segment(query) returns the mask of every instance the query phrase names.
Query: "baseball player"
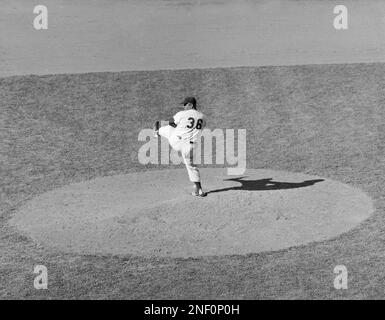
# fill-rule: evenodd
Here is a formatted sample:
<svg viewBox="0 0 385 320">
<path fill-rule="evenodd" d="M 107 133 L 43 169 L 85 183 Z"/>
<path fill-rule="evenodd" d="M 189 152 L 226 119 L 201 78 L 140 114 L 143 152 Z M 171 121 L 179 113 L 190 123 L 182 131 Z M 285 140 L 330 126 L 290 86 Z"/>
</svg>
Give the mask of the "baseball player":
<svg viewBox="0 0 385 320">
<path fill-rule="evenodd" d="M 202 190 L 199 170 L 193 163 L 193 154 L 195 143 L 200 136 L 205 124 L 205 117 L 201 112 L 197 110 L 196 103 L 196 99 L 193 97 L 186 97 L 182 103 L 185 109 L 175 114 L 167 126 L 159 127 L 160 122 L 156 120 L 154 127 L 154 137 L 162 136 L 168 139 L 170 146 L 176 151 L 181 152 L 189 177 L 190 181 L 194 183 L 194 190 L 191 195 L 195 196 L 205 197 L 208 194 Z"/>
</svg>

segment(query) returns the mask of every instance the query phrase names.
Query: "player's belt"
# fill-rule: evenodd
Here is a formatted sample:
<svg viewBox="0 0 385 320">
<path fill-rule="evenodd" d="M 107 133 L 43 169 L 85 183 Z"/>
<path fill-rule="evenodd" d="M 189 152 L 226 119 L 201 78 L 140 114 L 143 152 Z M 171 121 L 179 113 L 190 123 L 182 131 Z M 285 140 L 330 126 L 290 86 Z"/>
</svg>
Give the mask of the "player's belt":
<svg viewBox="0 0 385 320">
<path fill-rule="evenodd" d="M 177 138 L 182 139 L 182 137 L 178 135 L 177 134 Z M 189 141 L 190 144 L 194 144 L 194 142 L 193 141 Z"/>
</svg>

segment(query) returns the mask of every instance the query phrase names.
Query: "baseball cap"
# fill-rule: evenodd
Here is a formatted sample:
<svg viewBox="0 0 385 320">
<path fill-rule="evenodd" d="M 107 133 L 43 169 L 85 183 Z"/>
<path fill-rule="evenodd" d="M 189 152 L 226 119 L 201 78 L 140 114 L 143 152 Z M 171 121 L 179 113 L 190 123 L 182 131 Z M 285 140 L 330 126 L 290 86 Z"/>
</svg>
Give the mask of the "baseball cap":
<svg viewBox="0 0 385 320">
<path fill-rule="evenodd" d="M 186 97 L 183 101 L 182 104 L 185 105 L 189 103 L 193 104 L 193 106 L 196 106 L 196 101 L 195 97 L 189 96 L 190 97 Z"/>
</svg>

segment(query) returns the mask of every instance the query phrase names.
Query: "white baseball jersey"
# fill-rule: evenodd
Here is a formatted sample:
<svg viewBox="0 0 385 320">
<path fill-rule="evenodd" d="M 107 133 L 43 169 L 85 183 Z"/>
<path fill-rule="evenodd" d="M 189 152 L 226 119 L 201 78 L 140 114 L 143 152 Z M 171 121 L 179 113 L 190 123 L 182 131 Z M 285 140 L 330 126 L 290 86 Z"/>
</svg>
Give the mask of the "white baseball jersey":
<svg viewBox="0 0 385 320">
<path fill-rule="evenodd" d="M 188 110 L 184 110 L 179 112 L 174 115 L 174 121 L 177 126 L 173 134 L 179 137 L 184 140 L 195 142 L 199 138 L 202 131 L 205 125 L 205 116 L 200 112 L 194 109 L 190 109 Z"/>
</svg>

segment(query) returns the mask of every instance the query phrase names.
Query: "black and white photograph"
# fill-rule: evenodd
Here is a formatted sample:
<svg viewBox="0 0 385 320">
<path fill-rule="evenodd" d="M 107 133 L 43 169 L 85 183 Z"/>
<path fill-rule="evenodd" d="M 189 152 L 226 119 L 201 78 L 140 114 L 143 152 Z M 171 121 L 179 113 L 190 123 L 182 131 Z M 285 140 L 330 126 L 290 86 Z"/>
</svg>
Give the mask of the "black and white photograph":
<svg viewBox="0 0 385 320">
<path fill-rule="evenodd" d="M 164 316 L 171 318 L 242 315 L 242 301 L 291 300 L 385 300 L 385 0 L 0 0 L 0 300 L 111 300 L 142 301 L 138 312 L 145 318 Z"/>
</svg>

